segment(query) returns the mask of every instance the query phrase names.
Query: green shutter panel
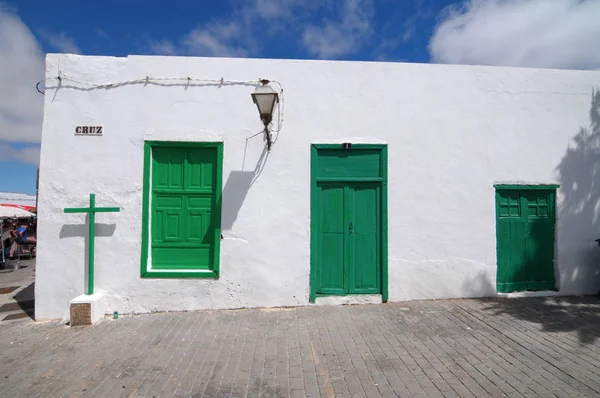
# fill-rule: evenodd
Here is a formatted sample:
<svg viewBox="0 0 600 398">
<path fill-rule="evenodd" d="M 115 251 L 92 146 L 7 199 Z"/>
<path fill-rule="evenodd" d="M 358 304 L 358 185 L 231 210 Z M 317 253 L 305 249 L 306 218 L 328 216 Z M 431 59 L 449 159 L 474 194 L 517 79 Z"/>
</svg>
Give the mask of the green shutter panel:
<svg viewBox="0 0 600 398">
<path fill-rule="evenodd" d="M 214 255 L 215 247 L 215 222 L 213 208 L 217 207 L 216 174 L 217 152 L 215 148 L 167 148 L 155 148 L 152 174 L 152 245 L 151 249 L 152 269 L 159 270 L 212 270 L 215 263 Z"/>
</svg>

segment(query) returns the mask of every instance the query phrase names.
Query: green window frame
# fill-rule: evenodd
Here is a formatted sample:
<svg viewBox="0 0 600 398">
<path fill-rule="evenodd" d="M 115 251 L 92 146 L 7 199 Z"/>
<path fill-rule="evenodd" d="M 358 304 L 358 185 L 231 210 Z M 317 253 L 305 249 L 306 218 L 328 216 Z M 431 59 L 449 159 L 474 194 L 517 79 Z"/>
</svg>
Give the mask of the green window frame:
<svg viewBox="0 0 600 398">
<path fill-rule="evenodd" d="M 219 278 L 220 260 L 221 214 L 222 214 L 222 179 L 223 157 L 223 142 L 195 142 L 173 141 L 145 141 L 144 150 L 143 189 L 142 214 L 142 239 L 141 252 L 140 273 L 142 278 L 175 278 L 179 279 L 190 278 L 204 278 L 215 279 Z M 216 173 L 215 184 L 216 198 L 214 211 L 216 212 L 215 218 L 214 239 L 214 263 L 212 269 L 208 270 L 199 270 L 191 269 L 150 271 L 148 262 L 151 240 L 150 211 L 151 213 L 150 202 L 151 192 L 152 155 L 154 148 L 163 148 L 165 147 L 190 148 L 215 148 L 216 152 Z"/>
</svg>

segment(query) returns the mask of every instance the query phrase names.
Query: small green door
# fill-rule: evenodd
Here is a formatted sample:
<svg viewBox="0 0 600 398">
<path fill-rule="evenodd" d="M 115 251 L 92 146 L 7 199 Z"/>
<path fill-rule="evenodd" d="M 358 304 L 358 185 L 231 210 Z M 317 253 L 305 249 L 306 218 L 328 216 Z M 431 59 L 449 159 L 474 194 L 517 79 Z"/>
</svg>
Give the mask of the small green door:
<svg viewBox="0 0 600 398">
<path fill-rule="evenodd" d="M 555 288 L 554 265 L 555 207 L 555 188 L 545 189 L 538 187 L 531 189 L 512 187 L 508 189 L 496 189 L 497 236 L 497 292 L 535 291 L 540 290 L 551 290 Z"/>
<path fill-rule="evenodd" d="M 313 169 L 317 175 L 313 193 L 312 232 L 313 237 L 312 250 L 312 268 L 313 276 L 311 291 L 319 295 L 376 294 L 382 293 L 383 248 L 383 186 L 381 150 L 365 151 L 356 151 L 324 150 L 314 160 Z"/>
<path fill-rule="evenodd" d="M 152 217 L 151 238 L 151 248 L 152 270 L 212 270 L 214 265 L 215 241 L 214 227 L 217 211 L 213 211 L 216 205 L 216 172 L 217 148 L 169 147 L 158 147 L 153 150 L 151 213 Z"/>
</svg>

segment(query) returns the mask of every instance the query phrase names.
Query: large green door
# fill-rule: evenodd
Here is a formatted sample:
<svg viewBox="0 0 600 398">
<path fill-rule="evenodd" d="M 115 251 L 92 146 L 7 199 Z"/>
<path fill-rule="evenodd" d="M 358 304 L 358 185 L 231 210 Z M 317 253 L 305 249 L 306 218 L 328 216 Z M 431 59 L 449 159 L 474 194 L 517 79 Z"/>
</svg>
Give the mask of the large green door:
<svg viewBox="0 0 600 398">
<path fill-rule="evenodd" d="M 380 293 L 380 271 L 381 267 L 380 246 L 381 242 L 380 203 L 380 194 L 379 183 L 324 183 L 319 185 L 320 196 L 319 255 L 318 259 L 320 288 L 317 293 L 331 295 L 358 294 L 373 294 Z"/>
<path fill-rule="evenodd" d="M 328 146 L 322 151 L 313 151 L 313 165 L 314 179 L 312 207 L 312 236 L 311 295 L 380 294 L 384 287 L 385 243 L 384 212 L 384 187 L 382 150 L 348 150 L 332 149 Z"/>
<path fill-rule="evenodd" d="M 158 147 L 153 150 L 151 213 L 152 218 L 151 237 L 152 270 L 212 270 L 215 263 L 215 236 L 214 232 L 216 211 L 212 211 L 217 204 L 216 174 L 217 148 L 169 147 Z"/>
<path fill-rule="evenodd" d="M 540 290 L 551 290 L 555 288 L 554 265 L 555 207 L 555 189 L 544 189 L 536 186 L 529 189 L 514 187 L 507 189 L 498 189 L 496 195 L 497 229 L 497 292 L 533 291 Z"/>
</svg>

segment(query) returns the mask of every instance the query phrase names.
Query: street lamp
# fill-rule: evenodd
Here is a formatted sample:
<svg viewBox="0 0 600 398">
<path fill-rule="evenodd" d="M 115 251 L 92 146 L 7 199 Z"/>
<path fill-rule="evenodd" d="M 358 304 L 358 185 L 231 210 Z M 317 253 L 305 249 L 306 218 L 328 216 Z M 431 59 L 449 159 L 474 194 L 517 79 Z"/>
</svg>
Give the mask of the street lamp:
<svg viewBox="0 0 600 398">
<path fill-rule="evenodd" d="M 272 120 L 272 116 L 275 104 L 279 102 L 279 94 L 269 85 L 270 81 L 265 79 L 260 80 L 261 85 L 257 86 L 253 94 L 251 94 L 253 101 L 256 105 L 259 112 L 260 118 L 264 125 L 267 138 L 267 144 L 269 151 L 271 147 L 271 137 L 269 129 L 269 125 Z"/>
</svg>

